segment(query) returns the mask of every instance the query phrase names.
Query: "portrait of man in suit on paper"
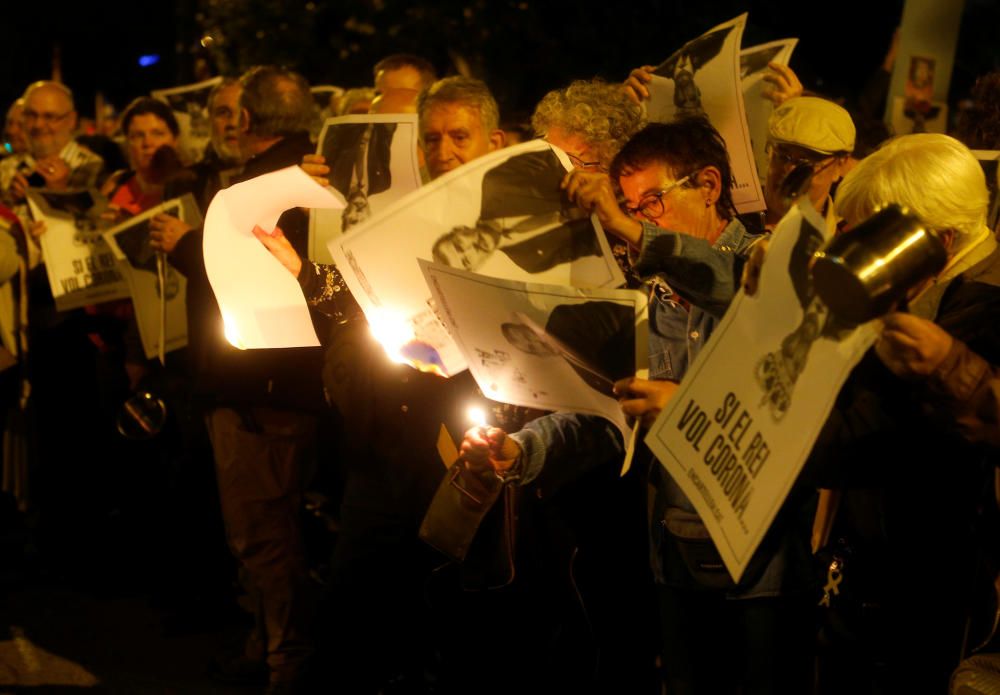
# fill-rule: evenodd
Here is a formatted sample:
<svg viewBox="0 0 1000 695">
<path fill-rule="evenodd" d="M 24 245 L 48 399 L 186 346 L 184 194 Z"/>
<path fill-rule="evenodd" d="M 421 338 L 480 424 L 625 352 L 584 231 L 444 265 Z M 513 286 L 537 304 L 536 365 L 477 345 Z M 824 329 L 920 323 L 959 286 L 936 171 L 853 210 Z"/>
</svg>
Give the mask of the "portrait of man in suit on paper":
<svg viewBox="0 0 1000 695">
<path fill-rule="evenodd" d="M 514 312 L 514 320 L 501 324 L 501 331 L 505 339 L 518 350 L 539 357 L 562 357 L 589 387 L 608 397 L 614 398 L 613 385 L 615 381 L 635 374 L 635 314 L 631 306 L 605 301 L 589 301 L 577 304 L 565 304 L 555 307 L 550 314 L 543 329 L 522 312 Z"/>
<path fill-rule="evenodd" d="M 437 239 L 432 248 L 433 259 L 448 266 L 475 271 L 497 252 L 502 253 L 524 271 L 536 274 L 587 256 L 601 257 L 601 248 L 589 216 L 570 202 L 559 187 L 566 171 L 552 150 L 548 150 L 515 156 L 486 173 L 483 178 L 480 216 L 474 225 L 459 225 Z"/>
<path fill-rule="evenodd" d="M 323 141 L 322 152 L 330 169 L 329 177 L 330 185 L 342 194 L 347 202 L 342 217 L 342 232 L 372 216 L 368 197 L 390 189 L 392 183 L 390 166 L 392 140 L 397 127 L 396 123 L 343 123 L 329 128 Z"/>
</svg>

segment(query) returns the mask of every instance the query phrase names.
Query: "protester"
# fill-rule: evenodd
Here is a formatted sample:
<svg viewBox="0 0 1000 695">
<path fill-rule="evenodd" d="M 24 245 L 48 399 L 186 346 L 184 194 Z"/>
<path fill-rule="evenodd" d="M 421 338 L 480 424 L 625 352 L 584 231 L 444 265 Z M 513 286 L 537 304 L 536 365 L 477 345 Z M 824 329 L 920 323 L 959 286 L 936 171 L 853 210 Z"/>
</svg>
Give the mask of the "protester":
<svg viewBox="0 0 1000 695">
<path fill-rule="evenodd" d="M 208 400 L 207 422 L 214 452 L 223 515 L 229 545 L 246 573 L 245 587 L 253 602 L 259 626 L 247 639 L 242 655 L 219 665 L 222 677 L 236 677 L 266 658 L 272 692 L 288 692 L 302 686 L 306 664 L 313 651 L 311 626 L 317 592 L 308 575 L 299 517 L 315 441 L 316 413 L 323 408 L 322 388 L 318 380 L 321 353 L 315 349 L 240 351 L 223 342 L 222 317 L 205 273 L 199 229 L 183 234 L 169 258 L 187 276 L 189 341 L 201 395 Z M 256 66 L 241 77 L 240 109 L 243 114 L 240 149 L 246 160 L 241 179 L 247 179 L 298 163 L 313 147 L 307 136 L 313 105 L 307 82 L 296 73 L 272 66 Z M 305 251 L 307 228 L 304 212 L 292 209 L 279 221 L 301 253 Z"/>
<path fill-rule="evenodd" d="M 838 188 L 836 204 L 849 232 L 889 200 L 905 207 L 937 233 L 947 249 L 948 264 L 919 295 L 910 298 L 908 311 L 886 315 L 880 340 L 849 377 L 803 471 L 804 479 L 845 490 L 832 538 L 841 538 L 851 554 L 843 581 L 854 580 L 854 594 L 834 615 L 834 620 L 847 621 L 836 634 L 854 636 L 846 642 L 835 640 L 820 665 L 824 692 L 944 692 L 959 658 L 978 556 L 995 554 L 995 538 L 982 534 L 982 511 L 995 505 L 992 482 L 1000 437 L 997 380 L 1000 350 L 995 318 L 1000 307 L 1000 252 L 985 223 L 988 200 L 982 168 L 966 147 L 944 134 L 899 136 L 859 163 Z M 934 562 L 922 565 L 919 581 L 914 581 L 912 557 L 926 550 L 927 538 L 947 539 L 935 545 Z"/>
</svg>

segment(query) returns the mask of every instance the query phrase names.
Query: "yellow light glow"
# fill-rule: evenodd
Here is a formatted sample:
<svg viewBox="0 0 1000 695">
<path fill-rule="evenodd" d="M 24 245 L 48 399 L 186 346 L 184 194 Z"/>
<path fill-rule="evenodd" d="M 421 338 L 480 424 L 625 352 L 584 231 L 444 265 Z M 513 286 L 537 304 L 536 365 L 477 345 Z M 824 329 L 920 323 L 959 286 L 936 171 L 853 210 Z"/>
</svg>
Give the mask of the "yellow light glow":
<svg viewBox="0 0 1000 695">
<path fill-rule="evenodd" d="M 472 424 L 481 427 L 485 427 L 487 424 L 485 411 L 481 407 L 475 406 L 470 406 L 467 410 L 467 415 Z"/>
<path fill-rule="evenodd" d="M 405 359 L 401 353 L 403 347 L 414 339 L 414 335 L 411 324 L 397 313 L 390 310 L 383 309 L 371 312 L 368 316 L 369 326 L 373 336 L 382 346 L 389 358 L 396 363 L 408 364 L 409 360 Z"/>
<path fill-rule="evenodd" d="M 227 313 L 223 312 L 224 334 L 227 341 L 234 347 L 241 350 L 245 350 L 246 349 L 245 345 L 233 320 Z"/>
</svg>

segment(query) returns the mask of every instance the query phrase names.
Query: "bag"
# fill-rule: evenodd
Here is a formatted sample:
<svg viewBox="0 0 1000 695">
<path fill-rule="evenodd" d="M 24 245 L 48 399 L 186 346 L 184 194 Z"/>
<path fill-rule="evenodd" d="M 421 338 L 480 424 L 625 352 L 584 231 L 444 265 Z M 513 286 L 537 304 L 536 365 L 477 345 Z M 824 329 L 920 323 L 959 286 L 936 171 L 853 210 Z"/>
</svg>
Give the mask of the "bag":
<svg viewBox="0 0 1000 695">
<path fill-rule="evenodd" d="M 698 514 L 674 507 L 669 507 L 666 511 L 663 522 L 665 530 L 673 537 L 677 548 L 688 570 L 699 585 L 715 589 L 731 589 L 735 584 L 715 546 L 708 531 Z"/>
<path fill-rule="evenodd" d="M 463 562 L 486 514 L 494 505 L 502 492 L 503 484 L 499 478 L 490 471 L 482 472 L 473 471 L 463 460 L 457 460 L 449 468 L 427 510 L 419 531 L 419 537 L 433 547 L 456 562 Z"/>
</svg>

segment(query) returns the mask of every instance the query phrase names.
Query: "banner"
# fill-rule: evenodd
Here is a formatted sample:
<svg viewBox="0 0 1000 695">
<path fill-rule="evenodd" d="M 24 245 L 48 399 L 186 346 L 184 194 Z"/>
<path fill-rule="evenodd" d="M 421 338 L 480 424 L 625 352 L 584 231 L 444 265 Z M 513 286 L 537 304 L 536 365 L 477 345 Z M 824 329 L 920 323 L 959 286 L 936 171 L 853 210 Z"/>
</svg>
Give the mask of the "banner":
<svg viewBox="0 0 1000 695">
<path fill-rule="evenodd" d="M 119 271 L 113 254 L 102 235 L 111 223 L 101 217 L 108 202 L 94 190 L 83 189 L 60 191 L 28 188 L 27 200 L 34 221 L 44 221 L 46 230 L 39 239 L 49 284 L 58 310 L 63 311 L 122 298 L 129 297 L 128 284 Z"/>
<path fill-rule="evenodd" d="M 806 201 L 792 209 L 775 229 L 761 273 L 758 294 L 750 298 L 740 292 L 644 441 L 695 506 L 733 578 L 738 581 L 805 462 L 845 379 L 876 337 L 875 325 L 851 326 L 834 319 L 812 289 L 807 263 L 824 240 L 825 224 Z"/>
<path fill-rule="evenodd" d="M 346 116 L 327 120 L 320 135 L 316 154 L 323 155 L 330 170 L 328 177 L 331 186 L 343 196 L 348 205 L 342 210 L 311 210 L 310 215 L 309 240 L 309 258 L 319 263 L 332 263 L 329 247 L 331 241 L 358 224 L 420 187 L 421 181 L 417 151 L 417 116 L 413 114 L 387 114 Z"/>
<path fill-rule="evenodd" d="M 371 324 L 391 323 L 427 348 L 429 359 L 420 362 L 436 365 L 447 376 L 466 369 L 465 360 L 432 309 L 430 292 L 416 259 L 432 260 L 492 277 L 529 282 L 596 288 L 621 286 L 623 278 L 596 217 L 588 216 L 567 198 L 559 186 L 570 164 L 565 154 L 542 140 L 535 140 L 479 157 L 417 190 L 331 243 L 330 251 L 337 266 Z"/>
<path fill-rule="evenodd" d="M 194 227 L 201 226 L 201 218 L 194 197 L 189 195 L 163 203 L 104 232 L 103 236 L 118 262 L 121 271 L 128 283 L 140 336 L 145 354 L 148 359 L 185 346 L 187 342 L 186 293 L 186 279 L 166 259 L 166 255 L 155 251 L 149 244 L 149 224 L 153 216 L 162 213 L 174 216 Z"/>
<path fill-rule="evenodd" d="M 601 415 L 618 426 L 627 442 L 629 429 L 612 389 L 615 380 L 635 375 L 638 368 L 647 367 L 646 295 L 633 290 L 600 290 L 536 284 L 497 279 L 425 261 L 419 261 L 439 313 L 458 346 L 484 396 L 500 402 L 546 410 L 559 410 Z"/>
<path fill-rule="evenodd" d="M 664 123 L 687 116 L 705 116 L 724 138 L 729 153 L 734 177 L 733 201 L 740 213 L 763 211 L 765 204 L 754 160 L 740 77 L 740 43 L 747 15 L 745 14 L 713 28 L 701 36 L 688 42 L 657 67 L 648 86 L 650 99 L 646 104 L 648 121 Z"/>
</svg>

